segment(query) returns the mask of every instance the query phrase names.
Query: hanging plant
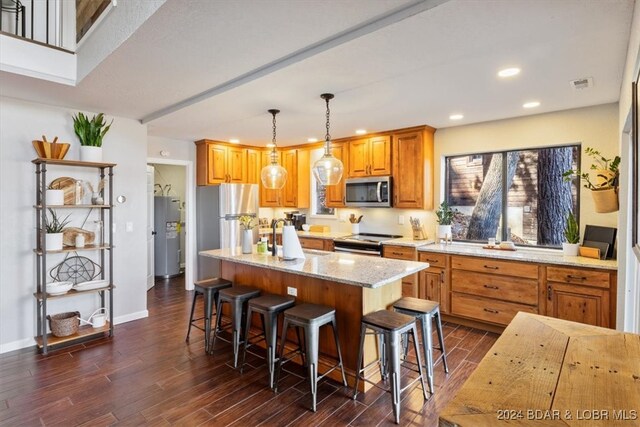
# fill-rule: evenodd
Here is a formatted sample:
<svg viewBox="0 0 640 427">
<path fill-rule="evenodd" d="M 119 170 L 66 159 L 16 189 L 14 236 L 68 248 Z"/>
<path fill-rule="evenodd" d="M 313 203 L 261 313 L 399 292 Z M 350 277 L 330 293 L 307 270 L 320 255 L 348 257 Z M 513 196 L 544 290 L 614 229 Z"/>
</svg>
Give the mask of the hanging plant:
<svg viewBox="0 0 640 427">
<path fill-rule="evenodd" d="M 618 198 L 619 173 L 620 157 L 606 158 L 597 150 L 587 146 L 585 150 L 585 154 L 594 160 L 589 169 L 595 172 L 595 180 L 591 181 L 591 173 L 570 169 L 563 173 L 563 177 L 565 181 L 571 181 L 574 176 L 579 176 L 584 183 L 583 186 L 591 191 L 595 206 L 595 212 L 602 213 L 614 212 L 619 209 Z"/>
</svg>

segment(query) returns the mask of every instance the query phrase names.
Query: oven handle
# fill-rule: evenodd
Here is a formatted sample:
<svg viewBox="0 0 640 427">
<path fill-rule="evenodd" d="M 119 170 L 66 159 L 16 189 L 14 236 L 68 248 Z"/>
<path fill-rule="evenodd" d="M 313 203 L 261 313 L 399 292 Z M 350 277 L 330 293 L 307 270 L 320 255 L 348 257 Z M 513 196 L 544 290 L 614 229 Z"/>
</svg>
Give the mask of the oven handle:
<svg viewBox="0 0 640 427">
<path fill-rule="evenodd" d="M 380 252 L 374 251 L 361 250 L 357 249 L 346 248 L 335 246 L 334 249 L 335 253 L 336 252 L 355 253 L 360 254 L 372 256 L 381 256 Z"/>
<path fill-rule="evenodd" d="M 378 202 L 382 202 L 382 198 L 381 193 L 382 182 L 380 180 L 377 184 L 377 200 Z"/>
</svg>

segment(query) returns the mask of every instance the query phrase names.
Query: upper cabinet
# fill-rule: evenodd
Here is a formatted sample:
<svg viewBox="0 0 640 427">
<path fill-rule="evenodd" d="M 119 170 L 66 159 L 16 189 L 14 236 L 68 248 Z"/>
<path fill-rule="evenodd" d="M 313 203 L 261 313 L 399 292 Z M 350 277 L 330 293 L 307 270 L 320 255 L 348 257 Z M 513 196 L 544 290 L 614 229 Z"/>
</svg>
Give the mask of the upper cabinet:
<svg viewBox="0 0 640 427">
<path fill-rule="evenodd" d="M 349 141 L 349 160 L 348 177 L 354 177 L 379 176 L 391 174 L 391 137 L 387 135 L 383 136 L 375 136 Z"/>
<path fill-rule="evenodd" d="M 247 182 L 247 148 L 229 145 L 215 141 L 207 140 L 196 141 L 197 168 L 197 185 L 210 185 L 224 183 L 243 183 Z"/>
<path fill-rule="evenodd" d="M 435 129 L 425 126 L 424 128 L 400 133 L 392 134 L 393 146 L 393 206 L 397 208 L 422 209 L 433 210 L 433 146 Z"/>
<path fill-rule="evenodd" d="M 344 170 L 342 178 L 338 184 L 326 187 L 326 193 L 325 206 L 334 208 L 345 207 L 345 180 L 349 169 L 348 165 L 349 161 L 348 151 L 349 145 L 346 141 L 345 143 L 333 143 L 331 146 L 332 155 L 339 159 L 343 162 Z"/>
<path fill-rule="evenodd" d="M 278 161 L 287 171 L 287 179 L 283 188 L 279 190 L 266 189 L 260 182 L 260 207 L 284 207 L 307 208 L 310 206 L 310 163 L 309 150 L 293 149 L 278 152 Z M 268 165 L 271 160 L 270 152 L 266 151 L 262 153 L 262 166 Z"/>
<path fill-rule="evenodd" d="M 254 149 L 246 149 L 247 156 L 247 164 L 246 171 L 247 169 L 246 183 L 259 184 L 261 179 L 260 177 L 261 169 L 261 151 Z"/>
<path fill-rule="evenodd" d="M 264 187 L 259 180 L 260 196 L 260 207 L 278 207 L 282 206 L 281 202 L 282 194 L 282 189 L 278 190 L 268 189 Z M 271 151 L 262 151 L 261 154 L 261 167 L 268 166 L 271 162 Z M 277 152 L 277 160 L 281 165 L 281 153 Z M 289 176 L 286 178 L 289 179 Z"/>
</svg>

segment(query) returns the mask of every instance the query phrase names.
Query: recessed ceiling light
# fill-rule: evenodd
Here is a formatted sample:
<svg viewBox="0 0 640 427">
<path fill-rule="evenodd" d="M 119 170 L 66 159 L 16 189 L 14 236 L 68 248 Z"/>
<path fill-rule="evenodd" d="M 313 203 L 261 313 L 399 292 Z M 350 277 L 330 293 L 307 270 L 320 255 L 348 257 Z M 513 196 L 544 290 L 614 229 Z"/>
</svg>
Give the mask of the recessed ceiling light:
<svg viewBox="0 0 640 427">
<path fill-rule="evenodd" d="M 508 68 L 501 70 L 498 72 L 498 76 L 503 78 L 516 76 L 521 72 L 520 68 L 516 68 L 515 67 L 511 68 Z"/>
<path fill-rule="evenodd" d="M 363 135 L 367 133 L 368 132 L 364 129 L 358 129 L 354 132 L 358 135 Z"/>
<path fill-rule="evenodd" d="M 318 139 L 316 138 L 309 138 L 308 137 L 307 142 L 312 143 L 318 142 Z"/>
<path fill-rule="evenodd" d="M 526 109 L 533 108 L 540 106 L 540 102 L 536 101 L 530 101 L 532 102 L 527 102 L 523 104 L 523 108 L 528 108 Z"/>
<path fill-rule="evenodd" d="M 269 143 L 265 146 L 268 148 L 272 148 L 275 147 L 275 144 L 271 143 Z"/>
<path fill-rule="evenodd" d="M 461 114 L 453 114 L 449 116 L 450 120 L 460 120 L 464 118 L 465 117 Z"/>
<path fill-rule="evenodd" d="M 233 138 L 228 140 L 230 141 L 228 142 L 233 143 L 240 143 L 240 140 L 235 138 Z"/>
</svg>

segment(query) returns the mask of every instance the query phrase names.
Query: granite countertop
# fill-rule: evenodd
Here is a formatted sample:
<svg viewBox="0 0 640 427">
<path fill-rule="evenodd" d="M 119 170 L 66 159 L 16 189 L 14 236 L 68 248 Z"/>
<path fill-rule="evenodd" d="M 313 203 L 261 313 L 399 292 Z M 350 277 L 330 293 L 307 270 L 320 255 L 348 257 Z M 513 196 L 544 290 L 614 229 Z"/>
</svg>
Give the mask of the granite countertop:
<svg viewBox="0 0 640 427">
<path fill-rule="evenodd" d="M 404 238 L 400 238 L 383 241 L 381 245 L 389 245 L 404 246 L 418 248 L 422 246 L 427 245 L 434 244 L 434 240 L 415 240 L 411 238 L 406 238 L 402 237 Z"/>
<path fill-rule="evenodd" d="M 297 235 L 300 237 L 312 238 L 330 240 L 347 236 L 353 234 L 348 232 L 313 232 L 297 231 Z M 266 235 L 272 233 L 272 228 L 259 228 L 259 235 Z M 276 228 L 276 234 L 282 234 L 282 228 Z"/>
<path fill-rule="evenodd" d="M 608 270 L 617 270 L 618 264 L 616 260 L 601 260 L 577 256 L 565 256 L 559 251 L 555 251 L 535 249 L 523 249 L 519 248 L 515 251 L 496 250 L 486 249 L 479 245 L 475 245 L 460 243 L 454 243 L 449 245 L 439 244 L 427 245 L 419 247 L 417 251 L 426 252 L 435 252 L 460 255 L 480 256 L 490 258 L 547 264 L 601 269 Z"/>
<path fill-rule="evenodd" d="M 310 250 L 304 250 L 307 259 L 298 259 L 291 261 L 285 261 L 270 254 L 257 254 L 255 248 L 253 254 L 243 254 L 240 247 L 203 251 L 198 255 L 244 264 L 306 276 L 356 286 L 371 288 L 377 288 L 391 283 L 429 267 L 428 263 L 374 257 L 351 254 Z"/>
</svg>

